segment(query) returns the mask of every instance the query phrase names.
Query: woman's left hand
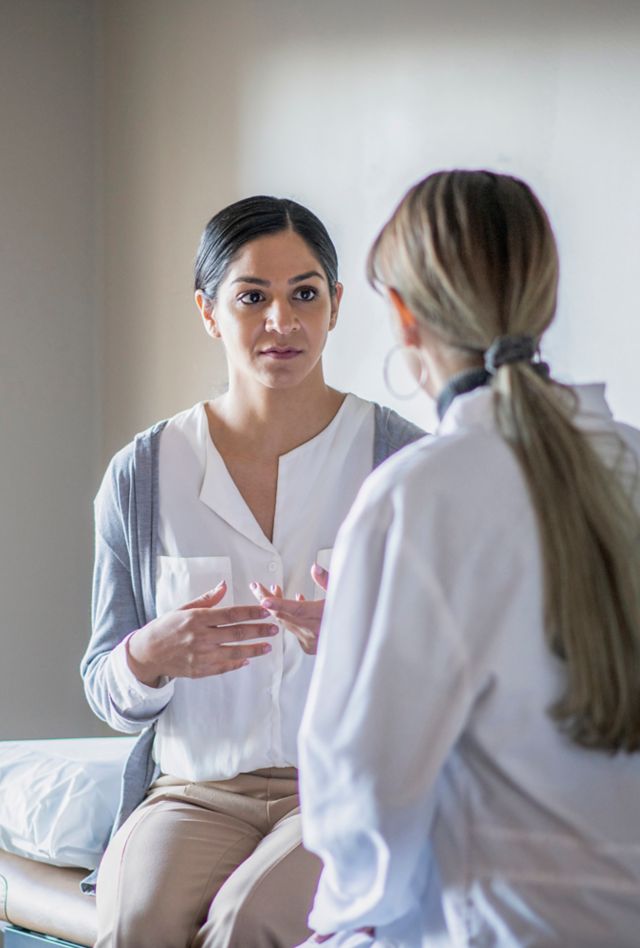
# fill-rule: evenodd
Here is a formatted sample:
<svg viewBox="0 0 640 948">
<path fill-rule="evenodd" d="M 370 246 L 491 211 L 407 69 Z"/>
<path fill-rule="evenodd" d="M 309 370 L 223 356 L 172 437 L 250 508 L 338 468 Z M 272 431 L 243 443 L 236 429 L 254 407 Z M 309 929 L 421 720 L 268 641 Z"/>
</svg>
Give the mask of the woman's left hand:
<svg viewBox="0 0 640 948">
<path fill-rule="evenodd" d="M 324 600 L 306 600 L 302 594 L 298 594 L 294 600 L 284 599 L 281 587 L 277 585 L 272 586 L 270 591 L 261 583 L 255 582 L 249 585 L 252 592 L 261 605 L 288 630 L 295 635 L 306 654 L 316 654 L 320 628 L 324 607 Z M 315 562 L 311 570 L 313 580 L 323 591 L 327 589 L 329 573 Z"/>
</svg>

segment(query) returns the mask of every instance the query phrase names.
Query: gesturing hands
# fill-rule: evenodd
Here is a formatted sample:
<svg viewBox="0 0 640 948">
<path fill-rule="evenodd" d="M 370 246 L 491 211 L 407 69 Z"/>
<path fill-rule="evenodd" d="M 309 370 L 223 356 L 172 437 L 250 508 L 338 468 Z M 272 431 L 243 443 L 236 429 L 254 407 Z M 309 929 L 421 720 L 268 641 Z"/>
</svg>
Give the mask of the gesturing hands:
<svg viewBox="0 0 640 948">
<path fill-rule="evenodd" d="M 272 585 L 270 592 L 262 583 L 253 582 L 250 587 L 254 595 L 271 616 L 278 619 L 284 627 L 295 635 L 306 654 L 316 654 L 320 627 L 324 608 L 324 600 L 309 601 L 299 593 L 294 600 L 284 599 L 281 587 Z M 311 569 L 311 575 L 316 585 L 326 591 L 330 574 L 315 562 Z"/>
<path fill-rule="evenodd" d="M 143 684 L 157 687 L 163 676 L 197 678 L 220 674 L 238 669 L 248 664 L 248 659 L 268 653 L 272 647 L 269 643 L 239 644 L 251 639 L 273 636 L 278 632 L 278 626 L 256 622 L 270 615 L 265 608 L 258 606 L 216 607 L 225 595 L 227 585 L 223 581 L 212 590 L 184 605 L 153 620 L 130 636 L 127 643 L 128 664 L 135 675 Z"/>
</svg>

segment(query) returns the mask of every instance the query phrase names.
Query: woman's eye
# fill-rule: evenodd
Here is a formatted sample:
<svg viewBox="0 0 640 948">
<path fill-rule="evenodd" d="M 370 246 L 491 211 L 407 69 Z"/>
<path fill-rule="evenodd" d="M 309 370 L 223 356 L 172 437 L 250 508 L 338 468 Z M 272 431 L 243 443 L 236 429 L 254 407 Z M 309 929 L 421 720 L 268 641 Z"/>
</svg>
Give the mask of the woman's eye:
<svg viewBox="0 0 640 948">
<path fill-rule="evenodd" d="M 317 289 L 313 287 L 309 286 L 310 287 L 302 287 L 297 290 L 293 298 L 299 299 L 303 301 L 312 301 L 317 297 L 318 293 Z"/>
<path fill-rule="evenodd" d="M 260 291 L 254 290 L 242 294 L 238 297 L 239 301 L 245 305 L 249 305 L 256 304 L 262 301 L 264 298 L 263 294 Z"/>
</svg>

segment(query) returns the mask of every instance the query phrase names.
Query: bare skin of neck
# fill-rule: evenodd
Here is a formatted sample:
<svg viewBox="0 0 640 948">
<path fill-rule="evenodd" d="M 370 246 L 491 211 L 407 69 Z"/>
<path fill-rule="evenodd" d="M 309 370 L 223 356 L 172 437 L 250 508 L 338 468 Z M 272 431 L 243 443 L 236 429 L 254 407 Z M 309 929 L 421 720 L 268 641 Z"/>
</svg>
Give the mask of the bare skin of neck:
<svg viewBox="0 0 640 948">
<path fill-rule="evenodd" d="M 319 434 L 333 420 L 346 395 L 326 386 L 319 364 L 296 388 L 269 388 L 249 378 L 231 376 L 228 392 L 206 405 L 210 435 L 235 484 L 267 538 L 273 540 L 279 457 Z"/>
</svg>

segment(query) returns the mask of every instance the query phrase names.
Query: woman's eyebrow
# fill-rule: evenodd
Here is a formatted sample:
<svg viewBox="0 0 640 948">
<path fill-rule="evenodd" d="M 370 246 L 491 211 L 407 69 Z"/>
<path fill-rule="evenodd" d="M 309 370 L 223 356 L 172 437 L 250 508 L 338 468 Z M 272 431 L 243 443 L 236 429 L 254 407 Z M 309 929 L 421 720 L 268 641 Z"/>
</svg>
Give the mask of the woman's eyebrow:
<svg viewBox="0 0 640 948">
<path fill-rule="evenodd" d="M 255 284 L 256 285 L 267 287 L 271 285 L 271 281 L 248 275 L 242 275 L 232 281 L 232 284 L 241 283 Z M 320 272 L 312 270 L 291 278 L 287 281 L 289 285 L 299 283 L 312 277 L 316 277 L 320 279 L 324 278 Z"/>
<path fill-rule="evenodd" d="M 293 284 L 310 278 L 314 276 L 323 279 L 322 274 L 317 271 L 313 270 L 299 275 L 292 278 L 288 280 L 288 284 Z"/>
<path fill-rule="evenodd" d="M 232 281 L 233 284 L 242 282 L 243 283 L 247 283 L 254 284 L 267 287 L 271 285 L 270 281 L 262 279 L 257 277 L 251 276 L 240 276 Z"/>
</svg>

